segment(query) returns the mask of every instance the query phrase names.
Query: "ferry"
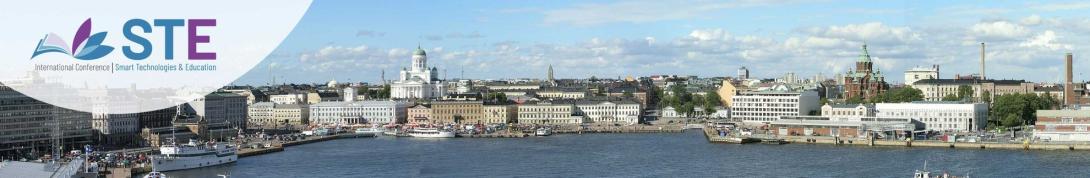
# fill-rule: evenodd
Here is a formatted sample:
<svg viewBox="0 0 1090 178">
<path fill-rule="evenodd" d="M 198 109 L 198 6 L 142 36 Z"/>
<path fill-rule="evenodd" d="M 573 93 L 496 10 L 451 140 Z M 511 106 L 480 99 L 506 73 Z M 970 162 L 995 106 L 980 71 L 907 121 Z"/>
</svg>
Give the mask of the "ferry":
<svg viewBox="0 0 1090 178">
<path fill-rule="evenodd" d="M 188 144 L 180 145 L 173 144 L 160 146 L 160 155 L 151 156 L 152 171 L 157 172 L 161 172 L 206 167 L 235 162 L 238 158 L 237 154 L 238 148 L 234 146 L 223 143 L 216 142 L 202 143 L 191 139 Z"/>
<path fill-rule="evenodd" d="M 454 132 L 449 131 L 445 131 L 434 128 L 418 128 L 409 131 L 408 134 L 409 135 L 413 137 L 424 138 L 452 138 L 456 136 Z"/>
<path fill-rule="evenodd" d="M 548 136 L 553 134 L 552 130 L 544 127 L 540 128 L 538 128 L 535 133 L 536 136 Z"/>
</svg>

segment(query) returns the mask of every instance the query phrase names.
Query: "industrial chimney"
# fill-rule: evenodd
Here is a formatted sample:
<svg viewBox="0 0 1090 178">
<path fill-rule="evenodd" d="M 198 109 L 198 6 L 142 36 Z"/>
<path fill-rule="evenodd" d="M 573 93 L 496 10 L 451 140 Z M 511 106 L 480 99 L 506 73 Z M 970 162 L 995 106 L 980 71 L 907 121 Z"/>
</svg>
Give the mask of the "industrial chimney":
<svg viewBox="0 0 1090 178">
<path fill-rule="evenodd" d="M 985 80 L 985 43 L 982 42 L 981 44 L 980 51 L 981 54 L 980 59 L 980 80 Z"/>
<path fill-rule="evenodd" d="M 1064 88 L 1064 104 L 1068 106 L 1075 104 L 1076 95 L 1074 94 L 1073 71 L 1073 57 L 1072 53 L 1066 53 L 1065 65 L 1066 68 Z"/>
</svg>

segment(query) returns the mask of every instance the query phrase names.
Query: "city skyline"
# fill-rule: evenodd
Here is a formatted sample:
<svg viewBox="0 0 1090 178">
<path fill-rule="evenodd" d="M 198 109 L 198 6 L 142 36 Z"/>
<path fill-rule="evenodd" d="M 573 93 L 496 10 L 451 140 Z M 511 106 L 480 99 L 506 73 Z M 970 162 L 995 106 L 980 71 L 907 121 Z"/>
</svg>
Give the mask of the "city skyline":
<svg viewBox="0 0 1090 178">
<path fill-rule="evenodd" d="M 1090 2 L 925 2 L 905 1 L 878 3 L 866 3 L 862 1 L 759 1 L 710 2 L 600 1 L 591 2 L 557 1 L 535 3 L 533 8 L 523 8 L 525 4 L 480 1 L 464 2 L 335 2 L 321 1 L 314 3 L 292 34 L 262 63 L 234 83 L 238 85 L 264 85 L 275 75 L 278 83 L 318 83 L 330 80 L 377 83 L 383 70 L 387 73 L 386 80 L 393 80 L 397 71 L 410 66 L 412 50 L 419 46 L 427 50 L 442 78 L 466 78 L 481 79 L 524 78 L 545 78 L 548 66 L 554 65 L 557 78 L 609 78 L 663 74 L 673 75 L 730 76 L 741 66 L 749 68 L 755 78 L 777 78 L 790 71 L 805 78 L 821 73 L 828 78 L 848 71 L 861 51 L 860 47 L 865 41 L 875 61 L 874 66 L 888 76 L 889 83 L 901 83 L 904 70 L 917 66 L 941 65 L 941 78 L 951 78 L 956 74 L 973 74 L 979 71 L 979 42 L 987 43 L 987 75 L 989 79 L 1023 79 L 1036 82 L 1058 83 L 1062 81 L 1064 53 L 1075 54 L 1075 81 L 1085 81 L 1086 59 L 1080 59 L 1090 27 L 1083 25 L 1090 21 L 1081 10 L 1090 8 Z"/>
</svg>

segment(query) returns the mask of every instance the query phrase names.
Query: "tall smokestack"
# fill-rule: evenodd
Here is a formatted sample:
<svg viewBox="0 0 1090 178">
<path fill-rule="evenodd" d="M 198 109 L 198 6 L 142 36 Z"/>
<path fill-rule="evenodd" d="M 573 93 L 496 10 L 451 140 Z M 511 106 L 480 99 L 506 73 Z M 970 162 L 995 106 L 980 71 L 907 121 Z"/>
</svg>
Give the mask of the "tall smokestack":
<svg viewBox="0 0 1090 178">
<path fill-rule="evenodd" d="M 985 43 L 982 42 L 981 44 L 980 51 L 981 55 L 980 62 L 980 79 L 982 80 L 986 79 L 985 76 Z"/>
<path fill-rule="evenodd" d="M 1075 99 L 1076 97 L 1074 93 L 1073 72 L 1073 57 L 1072 53 L 1066 53 L 1065 65 L 1066 69 L 1066 75 L 1064 87 L 1064 104 L 1069 106 L 1075 103 Z"/>
</svg>

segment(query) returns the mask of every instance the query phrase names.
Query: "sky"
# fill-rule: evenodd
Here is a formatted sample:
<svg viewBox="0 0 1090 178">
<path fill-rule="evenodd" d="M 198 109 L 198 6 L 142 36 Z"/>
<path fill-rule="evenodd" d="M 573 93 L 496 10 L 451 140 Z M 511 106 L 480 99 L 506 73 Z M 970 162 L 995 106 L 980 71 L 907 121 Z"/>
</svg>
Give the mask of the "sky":
<svg viewBox="0 0 1090 178">
<path fill-rule="evenodd" d="M 803 78 L 821 74 L 829 78 L 852 69 L 865 42 L 874 62 L 890 83 L 902 83 L 905 70 L 918 66 L 940 65 L 940 78 L 951 78 L 956 74 L 979 73 L 980 43 L 987 43 L 986 77 L 990 79 L 1022 79 L 1034 82 L 1055 83 L 1062 82 L 1064 53 L 1075 53 L 1075 81 L 1086 81 L 1090 60 L 1081 56 L 1090 52 L 1085 46 L 1090 45 L 1090 1 L 847 1 L 830 0 L 808 1 L 784 0 L 692 1 L 436 1 L 416 0 L 394 1 L 333 1 L 317 0 L 283 43 L 259 65 L 234 83 L 242 85 L 266 85 L 275 77 L 276 83 L 380 82 L 384 70 L 387 81 L 396 78 L 398 71 L 410 65 L 412 51 L 418 47 L 427 51 L 429 66 L 439 67 L 441 78 L 500 79 L 519 78 L 545 78 L 548 66 L 553 65 L 556 78 L 610 78 L 657 75 L 694 75 L 704 77 L 734 76 L 738 68 L 744 66 L 757 78 L 777 78 L 791 71 Z"/>
</svg>

